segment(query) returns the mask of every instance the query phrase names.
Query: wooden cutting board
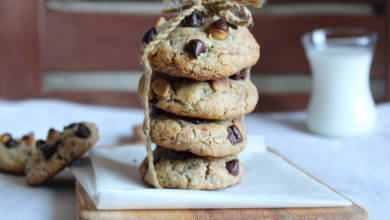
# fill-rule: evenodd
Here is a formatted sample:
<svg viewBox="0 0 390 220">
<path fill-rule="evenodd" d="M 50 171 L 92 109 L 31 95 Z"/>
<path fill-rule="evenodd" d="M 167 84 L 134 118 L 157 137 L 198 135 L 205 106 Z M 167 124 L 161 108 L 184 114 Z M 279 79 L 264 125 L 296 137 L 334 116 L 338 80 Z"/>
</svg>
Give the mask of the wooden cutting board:
<svg viewBox="0 0 390 220">
<path fill-rule="evenodd" d="M 158 220 L 185 219 L 193 220 L 202 219 L 218 219 L 222 220 L 233 219 L 241 219 L 276 220 L 296 220 L 300 219 L 305 220 L 345 220 L 349 219 L 354 220 L 367 220 L 368 216 L 367 212 L 352 201 L 347 198 L 346 199 L 352 202 L 353 206 L 322 208 L 268 208 L 246 209 L 195 209 L 173 210 L 97 210 L 94 204 L 82 186 L 76 181 L 77 213 L 79 219 L 87 220 L 92 219 L 100 220 L 111 219 L 160 219 Z M 324 185 L 339 194 L 339 193 L 295 165 L 273 149 L 268 148 L 267 150 L 279 156 L 289 163 L 309 176 L 319 183 Z"/>
</svg>

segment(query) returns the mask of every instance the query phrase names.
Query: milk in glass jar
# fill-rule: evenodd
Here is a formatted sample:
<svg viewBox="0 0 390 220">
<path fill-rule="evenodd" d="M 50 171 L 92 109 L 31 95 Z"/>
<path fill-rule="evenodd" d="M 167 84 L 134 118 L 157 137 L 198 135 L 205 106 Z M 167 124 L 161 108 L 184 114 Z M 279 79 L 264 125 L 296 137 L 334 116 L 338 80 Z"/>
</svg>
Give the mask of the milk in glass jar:
<svg viewBox="0 0 390 220">
<path fill-rule="evenodd" d="M 328 136 L 332 136 L 345 137 L 358 135 L 370 131 L 374 126 L 376 122 L 375 104 L 371 93 L 369 81 L 370 69 L 377 37 L 375 33 L 369 31 L 364 29 L 350 28 L 344 28 L 340 29 L 319 29 L 304 35 L 302 39 L 312 72 L 312 85 L 311 96 L 308 109 L 308 127 L 312 132 Z"/>
</svg>

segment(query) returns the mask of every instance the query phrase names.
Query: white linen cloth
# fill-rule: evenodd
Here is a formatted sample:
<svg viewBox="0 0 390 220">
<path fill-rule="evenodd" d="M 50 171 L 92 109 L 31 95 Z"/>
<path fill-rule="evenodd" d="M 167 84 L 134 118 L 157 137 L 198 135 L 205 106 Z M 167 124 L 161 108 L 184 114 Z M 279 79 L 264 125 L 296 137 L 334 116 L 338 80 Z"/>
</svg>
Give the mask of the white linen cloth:
<svg viewBox="0 0 390 220">
<path fill-rule="evenodd" d="M 385 103 L 377 106 L 378 125 L 371 133 L 356 138 L 340 139 L 334 139 L 315 135 L 308 132 L 305 125 L 306 116 L 304 112 L 289 113 L 251 114 L 245 117 L 245 125 L 248 133 L 255 133 L 264 135 L 268 146 L 274 148 L 302 168 L 354 201 L 368 211 L 371 220 L 390 220 L 390 159 L 390 103 Z M 123 137 L 131 133 L 131 127 L 142 122 L 143 118 L 141 110 L 83 105 L 66 102 L 49 100 L 31 100 L 18 102 L 0 100 L 0 133 L 10 132 L 18 136 L 30 131 L 35 131 L 37 138 L 44 138 L 50 126 L 61 130 L 65 124 L 76 121 L 92 121 L 98 125 L 101 138 L 98 144 L 102 145 L 113 144 Z M 27 186 L 23 177 L 0 174 L 0 219 L 76 219 L 75 196 L 73 178 L 69 171 L 64 171 L 61 175 L 56 177 L 48 186 L 33 188 Z"/>
<path fill-rule="evenodd" d="M 92 163 L 75 163 L 71 169 L 75 176 L 86 190 L 98 209 L 148 209 L 225 208 L 270 208 L 295 207 L 342 206 L 353 204 L 325 186 L 317 182 L 296 168 L 289 164 L 280 157 L 267 151 L 262 137 L 258 135 L 248 135 L 248 141 L 246 149 L 239 156 L 240 160 L 244 165 L 244 176 L 240 184 L 223 190 L 212 191 L 166 189 L 152 189 L 144 184 L 138 170 L 139 165 L 145 157 L 145 151 L 144 146 L 132 146 L 110 149 L 93 149 L 90 155 Z"/>
</svg>

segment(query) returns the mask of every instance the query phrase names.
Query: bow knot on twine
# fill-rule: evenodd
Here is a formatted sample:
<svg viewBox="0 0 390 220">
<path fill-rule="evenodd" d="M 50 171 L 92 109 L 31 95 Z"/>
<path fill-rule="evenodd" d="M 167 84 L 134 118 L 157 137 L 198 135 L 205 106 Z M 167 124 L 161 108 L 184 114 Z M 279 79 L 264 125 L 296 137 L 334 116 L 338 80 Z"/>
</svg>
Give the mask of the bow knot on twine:
<svg viewBox="0 0 390 220">
<path fill-rule="evenodd" d="M 251 14 L 246 5 L 249 5 L 255 7 L 261 7 L 263 2 L 262 0 L 184 0 L 180 6 L 166 9 L 162 11 L 166 13 L 181 12 L 187 12 L 183 10 L 189 10 L 188 14 L 190 14 L 194 11 L 198 11 L 210 16 L 216 15 L 225 19 L 229 23 L 240 26 L 244 25 L 246 26 L 252 23 L 252 18 Z"/>
<path fill-rule="evenodd" d="M 246 26 L 251 25 L 253 21 L 251 13 L 246 6 L 261 7 L 265 0 L 183 0 L 179 3 L 180 6 L 163 10 L 164 13 L 170 13 L 181 12 L 177 16 L 173 18 L 159 29 L 158 35 L 141 50 L 141 59 L 145 68 L 144 81 L 144 86 L 142 96 L 144 103 L 144 114 L 145 116 L 143 129 L 146 139 L 146 145 L 148 161 L 148 168 L 151 173 L 154 187 L 158 188 L 162 188 L 158 181 L 153 162 L 153 154 L 151 149 L 150 128 L 150 117 L 148 97 L 153 70 L 149 61 L 149 55 L 156 45 L 167 38 L 170 33 L 177 27 L 178 27 L 184 18 L 196 11 L 202 13 L 208 17 L 217 16 L 226 20 L 226 22 L 239 26 Z"/>
</svg>

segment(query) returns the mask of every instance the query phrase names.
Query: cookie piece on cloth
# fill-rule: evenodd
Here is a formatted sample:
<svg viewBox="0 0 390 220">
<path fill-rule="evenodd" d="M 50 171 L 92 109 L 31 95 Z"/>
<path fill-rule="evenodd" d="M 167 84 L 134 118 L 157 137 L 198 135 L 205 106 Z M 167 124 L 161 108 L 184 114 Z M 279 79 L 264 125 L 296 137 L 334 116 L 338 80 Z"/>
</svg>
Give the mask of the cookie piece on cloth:
<svg viewBox="0 0 390 220">
<path fill-rule="evenodd" d="M 33 154 L 35 150 L 35 139 L 32 133 L 25 136 L 20 139 L 14 139 L 11 134 L 5 134 L 1 135 L 0 140 L 0 171 L 7 173 L 16 174 L 24 174 L 25 166 L 29 156 Z"/>
<path fill-rule="evenodd" d="M 230 76 L 242 69 L 253 66 L 258 60 L 260 55 L 259 46 L 253 36 L 246 27 L 227 25 L 221 24 L 221 19 L 215 17 L 203 19 L 201 26 L 190 26 L 182 25 L 178 27 L 168 36 L 166 40 L 160 42 L 149 55 L 149 60 L 154 71 L 163 72 L 170 75 L 180 77 L 191 78 L 197 80 L 212 80 Z"/>
<path fill-rule="evenodd" d="M 44 183 L 50 179 L 72 162 L 83 155 L 86 152 L 99 140 L 98 130 L 95 124 L 84 122 L 81 123 L 75 123 L 65 127 L 63 132 L 59 132 L 53 129 L 50 130 L 46 141 L 37 141 L 37 149 L 27 162 L 25 170 L 27 181 L 30 185 L 39 185 Z"/>
<path fill-rule="evenodd" d="M 158 113 L 151 114 L 151 130 L 150 134 L 152 142 L 165 148 L 172 149 L 178 151 L 188 151 L 200 156 L 219 157 L 233 156 L 241 152 L 246 147 L 246 137 L 243 125 L 240 119 L 224 120 L 203 120 L 191 118 L 178 117 L 170 114 L 160 112 Z"/>
<path fill-rule="evenodd" d="M 154 156 L 154 164 L 158 180 L 161 186 L 165 188 L 190 189 L 205 190 L 216 190 L 225 188 L 239 183 L 242 179 L 244 170 L 243 166 L 236 157 L 212 158 L 200 157 L 188 152 L 180 152 L 159 147 L 153 152 Z M 148 169 L 147 157 L 140 166 L 140 173 L 146 183 L 152 186 L 152 176 Z"/>
<path fill-rule="evenodd" d="M 237 79 L 236 74 L 229 78 L 225 78 L 209 81 L 198 81 L 189 79 L 173 77 L 159 73 L 155 73 L 152 79 L 149 100 L 153 105 L 163 110 L 179 116 L 191 117 L 205 119 L 225 120 L 234 117 L 245 115 L 253 111 L 258 101 L 258 93 L 256 88 L 253 83 L 243 77 Z M 142 77 L 139 84 L 138 91 L 142 93 L 144 77 Z"/>
</svg>

